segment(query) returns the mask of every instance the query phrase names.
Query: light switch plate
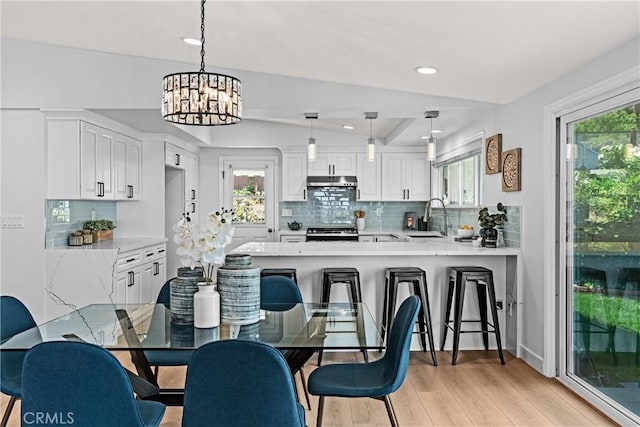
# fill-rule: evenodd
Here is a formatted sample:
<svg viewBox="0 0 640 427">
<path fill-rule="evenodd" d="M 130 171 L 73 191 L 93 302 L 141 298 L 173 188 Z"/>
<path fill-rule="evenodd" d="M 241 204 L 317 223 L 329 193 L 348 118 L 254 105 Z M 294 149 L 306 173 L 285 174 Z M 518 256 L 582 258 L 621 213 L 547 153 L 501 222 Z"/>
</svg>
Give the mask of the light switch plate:
<svg viewBox="0 0 640 427">
<path fill-rule="evenodd" d="M 292 209 L 287 209 L 283 208 L 281 211 L 282 218 L 283 217 L 291 217 L 292 215 Z"/>
<path fill-rule="evenodd" d="M 24 215 L 3 215 L 1 218 L 1 228 L 24 228 Z"/>
</svg>

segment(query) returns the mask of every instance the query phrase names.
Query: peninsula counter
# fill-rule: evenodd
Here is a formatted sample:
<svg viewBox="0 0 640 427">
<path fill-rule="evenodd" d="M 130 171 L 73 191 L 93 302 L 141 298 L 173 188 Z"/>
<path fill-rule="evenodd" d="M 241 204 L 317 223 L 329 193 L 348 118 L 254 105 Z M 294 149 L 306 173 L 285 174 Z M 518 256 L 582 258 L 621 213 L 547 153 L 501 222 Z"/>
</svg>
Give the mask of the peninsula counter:
<svg viewBox="0 0 640 427">
<path fill-rule="evenodd" d="M 493 269 L 497 300 L 502 300 L 504 309 L 499 314 L 503 347 L 519 357 L 520 339 L 520 313 L 521 303 L 518 299 L 518 286 L 522 282 L 519 263 L 520 252 L 519 248 L 473 248 L 469 242 L 457 242 L 449 238 L 421 239 L 420 241 L 371 243 L 367 242 L 314 242 L 294 243 L 248 242 L 231 251 L 251 255 L 253 265 L 262 268 L 296 268 L 299 285 L 305 302 L 320 301 L 320 296 L 322 269 L 329 267 L 355 267 L 360 273 L 363 298 L 380 327 L 384 295 L 384 270 L 388 267 L 420 267 L 426 271 L 427 281 L 436 346 L 439 351 L 443 308 L 446 295 L 446 286 L 448 282 L 447 267 L 475 265 Z M 479 318 L 477 297 L 471 286 L 466 292 L 464 318 Z M 460 349 L 483 349 L 481 334 L 462 334 Z M 331 295 L 331 301 L 348 301 L 346 286 L 334 285 Z M 400 286 L 398 301 L 409 295 L 408 286 Z M 420 349 L 415 338 L 411 348 Z M 451 333 L 445 348 L 451 348 Z M 490 338 L 490 345 L 495 346 L 495 341 Z"/>
</svg>

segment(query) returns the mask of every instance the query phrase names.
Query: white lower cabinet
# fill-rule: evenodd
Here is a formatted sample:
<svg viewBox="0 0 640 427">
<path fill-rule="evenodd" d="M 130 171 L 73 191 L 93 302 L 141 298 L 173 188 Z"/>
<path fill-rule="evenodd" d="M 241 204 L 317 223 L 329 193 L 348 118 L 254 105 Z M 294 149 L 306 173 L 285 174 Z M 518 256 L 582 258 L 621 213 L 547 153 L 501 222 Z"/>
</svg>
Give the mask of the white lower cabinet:
<svg viewBox="0 0 640 427">
<path fill-rule="evenodd" d="M 119 256 L 117 262 L 117 291 L 118 293 L 117 302 L 127 304 L 149 303 L 154 302 L 166 278 L 166 250 L 165 243 L 161 245 L 150 246 L 141 249 L 124 253 Z"/>
</svg>

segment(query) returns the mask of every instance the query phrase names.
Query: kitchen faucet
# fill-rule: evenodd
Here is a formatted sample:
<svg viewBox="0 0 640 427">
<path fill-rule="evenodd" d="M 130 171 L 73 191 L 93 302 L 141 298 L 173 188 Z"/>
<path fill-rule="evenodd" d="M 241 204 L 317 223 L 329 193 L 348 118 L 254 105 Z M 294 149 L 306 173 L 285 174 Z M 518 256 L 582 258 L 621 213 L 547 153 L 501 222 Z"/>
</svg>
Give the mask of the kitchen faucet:
<svg viewBox="0 0 640 427">
<path fill-rule="evenodd" d="M 434 201 L 439 201 L 441 204 L 443 209 L 444 217 L 444 231 L 440 231 L 444 236 L 448 236 L 448 220 L 445 204 L 443 200 L 439 198 L 431 198 L 427 203 L 425 211 L 425 217 L 429 224 L 430 223 L 431 215 L 431 202 Z"/>
</svg>

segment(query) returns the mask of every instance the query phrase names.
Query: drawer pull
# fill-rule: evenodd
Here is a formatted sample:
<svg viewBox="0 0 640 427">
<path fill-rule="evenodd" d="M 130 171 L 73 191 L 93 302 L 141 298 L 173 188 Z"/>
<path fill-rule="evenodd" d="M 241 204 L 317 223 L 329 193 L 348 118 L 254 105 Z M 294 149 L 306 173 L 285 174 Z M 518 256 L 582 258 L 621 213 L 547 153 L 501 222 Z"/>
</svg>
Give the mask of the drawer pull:
<svg viewBox="0 0 640 427">
<path fill-rule="evenodd" d="M 126 260 L 127 263 L 132 262 L 136 260 L 136 258 L 130 258 Z"/>
</svg>

